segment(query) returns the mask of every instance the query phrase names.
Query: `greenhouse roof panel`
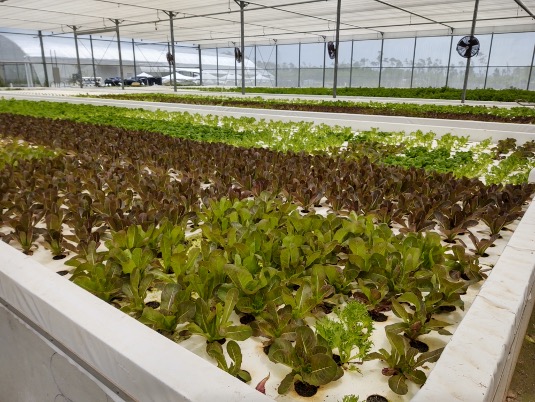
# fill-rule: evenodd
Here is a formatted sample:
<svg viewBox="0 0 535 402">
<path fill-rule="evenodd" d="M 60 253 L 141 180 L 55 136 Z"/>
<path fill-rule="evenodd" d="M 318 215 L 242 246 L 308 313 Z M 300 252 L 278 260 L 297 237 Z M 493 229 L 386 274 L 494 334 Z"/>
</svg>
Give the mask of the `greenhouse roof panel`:
<svg viewBox="0 0 535 402">
<path fill-rule="evenodd" d="M 175 41 L 199 44 L 204 47 L 215 46 L 233 46 L 240 42 L 240 7 L 235 1 L 221 0 L 200 0 L 193 2 L 178 2 L 174 0 L 161 0 L 154 4 L 143 0 L 4 0 L 0 5 L 0 27 L 39 30 L 57 34 L 72 33 L 73 26 L 81 34 L 113 32 L 116 19 L 119 23 L 121 36 L 164 42 L 170 41 L 169 12 L 174 13 Z M 429 1 L 425 0 L 341 0 L 341 36 L 343 40 L 354 39 L 409 36 L 426 36 L 450 34 L 461 35 L 469 33 L 475 4 L 474 0 Z M 337 0 L 256 0 L 247 2 L 244 10 L 246 44 L 313 42 L 334 39 L 336 26 Z M 535 10 L 535 0 L 480 0 L 476 33 L 534 31 L 535 25 L 532 17 Z"/>
</svg>

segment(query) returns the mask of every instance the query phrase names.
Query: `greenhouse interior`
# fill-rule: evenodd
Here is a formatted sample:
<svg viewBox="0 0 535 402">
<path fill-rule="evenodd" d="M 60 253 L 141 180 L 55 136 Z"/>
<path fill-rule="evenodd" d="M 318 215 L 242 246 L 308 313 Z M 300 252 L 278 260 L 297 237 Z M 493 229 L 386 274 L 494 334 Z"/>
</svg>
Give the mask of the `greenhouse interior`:
<svg viewBox="0 0 535 402">
<path fill-rule="evenodd" d="M 535 402 L 535 91 L 535 0 L 199 0 L 194 2 L 123 0 L 0 0 L 0 340 L 0 400 L 15 402 L 43 401 L 342 402 Z"/>
</svg>

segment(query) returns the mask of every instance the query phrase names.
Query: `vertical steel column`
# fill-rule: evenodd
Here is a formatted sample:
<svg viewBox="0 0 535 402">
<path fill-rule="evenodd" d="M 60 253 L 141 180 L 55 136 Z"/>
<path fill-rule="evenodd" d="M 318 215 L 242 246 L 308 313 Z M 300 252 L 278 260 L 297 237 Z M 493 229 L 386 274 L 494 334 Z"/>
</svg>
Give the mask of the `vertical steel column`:
<svg viewBox="0 0 535 402">
<path fill-rule="evenodd" d="M 42 31 L 40 29 L 38 32 L 40 43 L 42 61 L 44 69 L 44 76 L 45 80 L 44 84 L 46 88 L 47 86 L 48 88 L 49 84 L 48 74 L 46 60 L 43 43 Z"/>
<path fill-rule="evenodd" d="M 525 89 L 529 90 L 532 74 L 533 66 L 535 58 L 535 44 L 534 46 L 534 50 L 533 50 L 531 63 L 528 77 L 527 88 Z"/>
<path fill-rule="evenodd" d="M 491 34 L 491 39 L 489 53 L 486 70 L 484 84 L 484 89 L 486 89 L 487 83 L 488 74 L 490 65 L 490 61 L 492 52 L 492 48 L 493 44 L 494 33 Z"/>
<path fill-rule="evenodd" d="M 5 68 L 5 64 L 2 64 L 3 77 L 4 83 L 7 87 L 7 77 Z"/>
<path fill-rule="evenodd" d="M 90 45 L 92 61 L 92 65 L 93 75 L 95 82 L 95 87 L 97 82 L 96 80 L 97 76 L 96 75 L 96 71 L 94 57 L 93 43 L 92 39 L 92 35 L 90 35 Z"/>
<path fill-rule="evenodd" d="M 219 60 L 218 51 L 218 47 L 216 47 L 216 77 L 217 86 L 219 86 Z"/>
<path fill-rule="evenodd" d="M 278 87 L 278 46 L 279 45 L 275 44 L 275 87 Z"/>
<path fill-rule="evenodd" d="M 417 38 L 415 35 L 414 42 L 413 56 L 411 73 L 410 88 L 414 87 L 413 86 L 413 79 L 414 75 L 415 59 L 417 42 Z"/>
<path fill-rule="evenodd" d="M 451 32 L 450 46 L 449 57 L 448 59 L 447 72 L 446 78 L 445 87 L 448 87 L 449 77 L 450 67 L 451 63 L 451 59 L 453 42 L 453 28 Z"/>
<path fill-rule="evenodd" d="M 322 83 L 322 87 L 325 88 L 326 69 L 326 56 L 327 48 L 327 44 L 324 40 L 324 50 L 323 55 L 324 53 L 323 64 L 323 74 Z"/>
<path fill-rule="evenodd" d="M 77 61 L 77 65 L 78 73 L 80 80 L 80 88 L 83 88 L 83 84 L 81 68 L 80 62 L 79 51 L 78 43 L 77 28 L 76 26 L 72 26 L 73 32 L 74 33 L 75 47 Z"/>
<path fill-rule="evenodd" d="M 379 78 L 378 85 L 379 89 L 381 87 L 382 75 L 383 54 L 384 46 L 384 38 L 382 33 L 381 46 L 380 54 L 379 73 Z"/>
<path fill-rule="evenodd" d="M 352 88 L 352 80 L 353 66 L 354 48 L 354 40 L 352 40 L 351 43 L 351 48 L 350 67 L 350 71 L 349 84 L 349 88 Z"/>
<path fill-rule="evenodd" d="M 171 68 L 172 63 L 171 65 L 171 63 L 167 63 L 169 64 L 169 78 L 171 82 L 172 71 Z M 167 43 L 168 47 L 168 52 L 167 52 L 168 54 L 171 53 L 171 47 L 170 42 Z M 175 81 L 176 83 L 176 80 Z"/>
<path fill-rule="evenodd" d="M 238 86 L 237 79 L 237 64 L 236 57 L 234 58 L 235 70 L 234 68 L 235 76 L 235 84 L 236 88 Z"/>
<path fill-rule="evenodd" d="M 257 46 L 255 43 L 254 48 L 254 82 L 255 88 L 257 85 Z"/>
<path fill-rule="evenodd" d="M 120 69 L 121 87 L 124 91 L 124 75 L 122 59 L 121 47 L 120 38 L 119 25 L 119 21 L 120 20 L 116 19 L 112 21 L 114 21 L 116 26 L 116 30 L 118 49 L 119 61 Z"/>
<path fill-rule="evenodd" d="M 176 68 L 175 48 L 174 31 L 174 26 L 173 19 L 176 14 L 174 12 L 170 11 L 164 11 L 169 17 L 170 26 L 171 44 L 171 49 L 173 69 L 172 75 L 173 75 L 174 88 L 174 92 L 177 92 Z"/>
<path fill-rule="evenodd" d="M 470 65 L 471 57 L 468 57 L 466 62 L 466 66 L 465 75 L 462 94 L 461 103 L 465 103 L 467 86 L 468 86 L 468 80 Z M 473 37 L 474 36 L 478 10 L 479 0 L 475 0 L 474 12 L 473 17 L 471 31 L 471 37 Z M 468 48 L 468 54 L 470 54 L 472 49 L 471 42 L 470 40 L 470 44 Z"/>
<path fill-rule="evenodd" d="M 298 52 L 298 88 L 302 87 L 301 86 L 301 42 L 299 42 L 298 49 L 299 49 Z"/>
<path fill-rule="evenodd" d="M 341 0 L 338 0 L 337 5 L 337 17 L 336 24 L 335 47 L 335 61 L 333 81 L 333 98 L 336 98 L 337 94 L 338 69 L 339 59 L 339 33 L 340 29 L 341 7 Z"/>
<path fill-rule="evenodd" d="M 132 43 L 133 59 L 134 75 L 135 78 L 137 76 L 136 67 L 135 49 L 135 47 L 134 38 L 133 40 L 132 38 Z"/>
<path fill-rule="evenodd" d="M 241 52 L 242 56 L 241 61 L 241 72 L 242 78 L 241 76 L 242 95 L 246 94 L 245 93 L 245 57 L 244 34 L 244 9 L 249 3 L 242 1 L 237 2 L 240 8 L 240 14 L 241 36 Z"/>
<path fill-rule="evenodd" d="M 202 66 L 202 58 L 201 47 L 199 43 L 198 48 L 199 66 L 199 85 L 202 86 L 203 84 Z"/>
</svg>

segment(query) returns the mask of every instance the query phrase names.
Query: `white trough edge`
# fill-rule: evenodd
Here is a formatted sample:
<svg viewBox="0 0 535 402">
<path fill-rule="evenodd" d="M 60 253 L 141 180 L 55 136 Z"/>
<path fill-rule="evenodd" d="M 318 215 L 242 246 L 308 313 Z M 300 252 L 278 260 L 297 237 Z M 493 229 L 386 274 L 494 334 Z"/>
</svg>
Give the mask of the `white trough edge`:
<svg viewBox="0 0 535 402">
<path fill-rule="evenodd" d="M 76 285 L 39 264 L 12 247 L 0 241 L 0 299 L 26 321 L 52 337 L 55 343 L 61 344 L 64 350 L 69 350 L 76 361 L 89 368 L 124 392 L 126 400 L 149 401 L 197 401 L 201 402 L 270 401 L 271 399 L 226 373 L 210 363 L 109 305 Z"/>
<path fill-rule="evenodd" d="M 416 394 L 412 402 L 446 401 L 481 402 L 493 401 L 502 402 L 505 398 L 535 301 L 535 200 L 529 207 L 493 269 L 464 318 L 458 327 L 423 387 Z"/>
</svg>

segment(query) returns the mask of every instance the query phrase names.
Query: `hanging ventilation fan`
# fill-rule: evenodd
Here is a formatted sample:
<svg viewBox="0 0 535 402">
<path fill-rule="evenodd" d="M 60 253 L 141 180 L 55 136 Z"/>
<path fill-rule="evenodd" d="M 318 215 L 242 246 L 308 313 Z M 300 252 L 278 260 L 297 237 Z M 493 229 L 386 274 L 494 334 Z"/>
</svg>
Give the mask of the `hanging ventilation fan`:
<svg viewBox="0 0 535 402">
<path fill-rule="evenodd" d="M 458 43 L 456 49 L 459 55 L 464 58 L 470 58 L 475 56 L 479 53 L 480 47 L 480 43 L 478 39 L 474 36 L 464 36 Z"/>
<path fill-rule="evenodd" d="M 336 48 L 335 44 L 331 41 L 329 41 L 327 45 L 328 54 L 330 59 L 335 59 L 336 55 Z"/>
<path fill-rule="evenodd" d="M 238 63 L 241 63 L 242 59 L 242 54 L 241 50 L 237 47 L 235 47 L 235 58 Z"/>
<path fill-rule="evenodd" d="M 166 54 L 166 58 L 169 64 L 169 66 L 175 66 L 175 61 L 173 56 L 171 52 L 169 52 Z"/>
</svg>

